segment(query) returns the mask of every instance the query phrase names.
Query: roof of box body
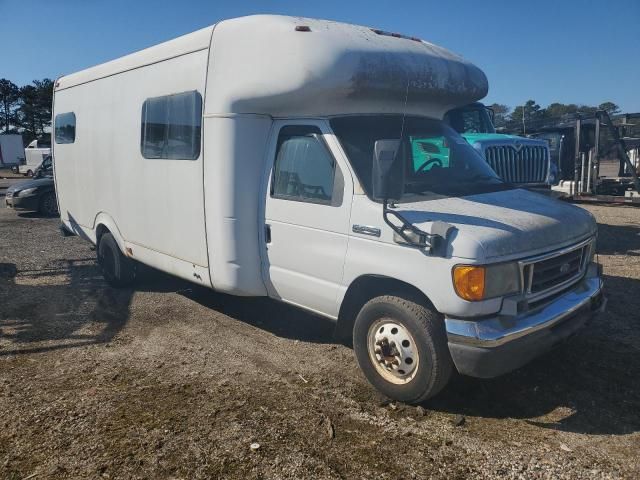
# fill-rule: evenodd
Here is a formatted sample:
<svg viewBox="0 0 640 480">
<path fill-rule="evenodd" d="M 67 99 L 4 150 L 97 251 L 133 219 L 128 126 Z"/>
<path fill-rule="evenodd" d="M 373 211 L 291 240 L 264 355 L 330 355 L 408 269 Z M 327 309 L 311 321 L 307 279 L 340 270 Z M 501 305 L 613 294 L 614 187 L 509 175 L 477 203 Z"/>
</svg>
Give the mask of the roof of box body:
<svg viewBox="0 0 640 480">
<path fill-rule="evenodd" d="M 211 65 L 205 109 L 206 114 L 246 113 L 276 116 L 307 116 L 358 113 L 402 113 L 440 116 L 450 108 L 475 101 L 485 96 L 488 90 L 487 78 L 480 69 L 447 50 L 427 42 L 401 36 L 396 36 L 366 27 L 324 20 L 272 15 L 256 15 L 222 21 L 215 25 L 104 64 L 61 78 L 57 89 L 62 89 L 208 47 L 211 40 Z"/>
<path fill-rule="evenodd" d="M 317 116 L 366 113 L 404 113 L 440 117 L 451 107 L 466 104 L 484 97 L 488 89 L 487 79 L 480 69 L 445 49 L 423 41 L 376 32 L 372 28 L 323 20 L 277 16 L 253 16 L 224 21 L 216 25 L 212 43 L 213 69 L 210 73 L 206 110 L 208 114 L 230 113 L 255 113 L 276 116 Z M 310 31 L 296 31 L 299 26 L 308 26 Z"/>
<path fill-rule="evenodd" d="M 89 82 L 155 63 L 192 52 L 209 48 L 213 25 L 153 46 L 130 54 L 105 63 L 97 65 L 81 71 L 60 77 L 56 83 L 56 90 L 60 90 Z"/>
</svg>

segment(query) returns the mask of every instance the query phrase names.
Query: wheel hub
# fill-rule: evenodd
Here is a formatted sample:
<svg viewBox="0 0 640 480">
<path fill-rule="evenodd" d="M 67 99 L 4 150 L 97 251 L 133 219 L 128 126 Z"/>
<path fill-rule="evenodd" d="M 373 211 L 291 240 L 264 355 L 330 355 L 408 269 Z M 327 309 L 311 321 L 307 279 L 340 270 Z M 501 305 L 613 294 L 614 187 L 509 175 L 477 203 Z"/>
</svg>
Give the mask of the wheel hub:
<svg viewBox="0 0 640 480">
<path fill-rule="evenodd" d="M 368 344 L 370 356 L 375 367 L 384 378 L 394 383 L 405 383 L 413 378 L 418 364 L 418 354 L 413 337 L 406 328 L 397 322 L 383 319 L 373 324 L 370 330 Z"/>
</svg>

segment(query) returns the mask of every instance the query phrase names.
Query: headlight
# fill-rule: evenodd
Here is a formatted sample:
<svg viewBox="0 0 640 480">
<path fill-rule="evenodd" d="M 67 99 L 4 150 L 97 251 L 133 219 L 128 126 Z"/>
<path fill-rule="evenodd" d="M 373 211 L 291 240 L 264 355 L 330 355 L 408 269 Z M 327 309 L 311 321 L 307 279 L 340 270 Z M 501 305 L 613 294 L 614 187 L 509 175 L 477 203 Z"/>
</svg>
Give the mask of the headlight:
<svg viewBox="0 0 640 480">
<path fill-rule="evenodd" d="M 22 190 L 17 193 L 18 196 L 26 196 L 34 193 L 37 189 L 37 187 L 32 187 L 34 188 L 30 188 Z"/>
<path fill-rule="evenodd" d="M 502 296 L 520 291 L 520 277 L 519 268 L 517 263 L 505 263 L 485 266 L 471 265 L 458 265 L 453 268 L 453 282 L 455 291 L 461 298 L 471 301 L 478 301 Z"/>
</svg>

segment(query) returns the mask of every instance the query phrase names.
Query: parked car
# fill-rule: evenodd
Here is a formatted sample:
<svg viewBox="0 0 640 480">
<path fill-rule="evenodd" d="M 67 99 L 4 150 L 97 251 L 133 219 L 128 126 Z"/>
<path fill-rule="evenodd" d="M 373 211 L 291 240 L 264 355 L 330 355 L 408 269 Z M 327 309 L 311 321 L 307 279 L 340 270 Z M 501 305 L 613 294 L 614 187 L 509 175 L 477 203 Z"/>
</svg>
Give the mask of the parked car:
<svg viewBox="0 0 640 480">
<path fill-rule="evenodd" d="M 54 89 L 54 146 L 55 174 L 64 228 L 96 244 L 97 261 L 109 285 L 123 288 L 135 280 L 136 260 L 220 292 L 241 296 L 269 296 L 334 320 L 338 339 L 353 343 L 356 358 L 367 379 L 386 396 L 413 404 L 434 396 L 446 385 L 454 370 L 467 375 L 490 378 L 518 368 L 581 328 L 604 305 L 600 270 L 594 261 L 597 224 L 585 210 L 515 186 L 500 179 L 477 150 L 442 119 L 448 109 L 473 103 L 488 94 L 488 79 L 478 67 L 446 50 L 415 38 L 371 28 L 308 18 L 260 15 L 228 20 L 111 62 L 59 78 Z M 335 368 L 352 369 L 336 360 Z"/>
<path fill-rule="evenodd" d="M 58 208 L 53 176 L 43 174 L 40 178 L 18 183 L 11 186 L 6 190 L 5 203 L 6 207 L 17 210 L 36 211 L 48 216 L 54 216 L 58 214 Z"/>
<path fill-rule="evenodd" d="M 53 177 L 53 164 L 52 155 L 47 155 L 40 165 L 37 166 L 33 173 L 33 178 Z"/>
</svg>

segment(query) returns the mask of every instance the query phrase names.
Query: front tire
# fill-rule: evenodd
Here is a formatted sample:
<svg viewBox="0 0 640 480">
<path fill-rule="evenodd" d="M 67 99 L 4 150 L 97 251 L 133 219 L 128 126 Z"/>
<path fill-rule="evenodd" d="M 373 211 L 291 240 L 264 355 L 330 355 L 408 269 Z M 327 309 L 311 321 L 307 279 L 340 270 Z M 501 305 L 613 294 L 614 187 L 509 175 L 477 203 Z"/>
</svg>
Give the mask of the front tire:
<svg viewBox="0 0 640 480">
<path fill-rule="evenodd" d="M 397 296 L 381 296 L 371 300 L 362 307 L 355 321 L 353 333 L 353 343 L 357 361 L 365 376 L 372 385 L 387 397 L 410 404 L 420 403 L 434 396 L 442 390 L 450 379 L 453 369 L 453 364 L 448 350 L 446 334 L 442 316 L 433 310 L 417 303 Z"/>
<path fill-rule="evenodd" d="M 114 238 L 111 233 L 105 233 L 100 238 L 97 250 L 97 262 L 107 283 L 113 287 L 118 288 L 126 287 L 132 284 L 135 279 L 135 263 L 129 258 L 123 255 Z"/>
<path fill-rule="evenodd" d="M 53 192 L 49 192 L 44 194 L 40 202 L 40 211 L 43 215 L 52 216 L 58 216 L 58 210 L 56 198 L 55 194 Z"/>
</svg>

